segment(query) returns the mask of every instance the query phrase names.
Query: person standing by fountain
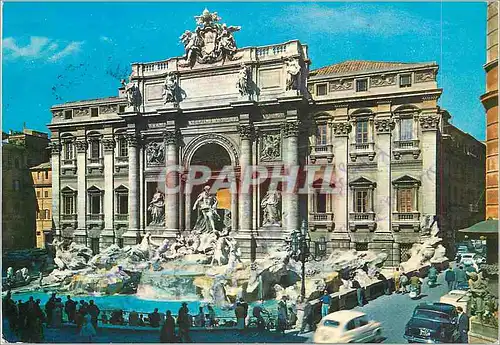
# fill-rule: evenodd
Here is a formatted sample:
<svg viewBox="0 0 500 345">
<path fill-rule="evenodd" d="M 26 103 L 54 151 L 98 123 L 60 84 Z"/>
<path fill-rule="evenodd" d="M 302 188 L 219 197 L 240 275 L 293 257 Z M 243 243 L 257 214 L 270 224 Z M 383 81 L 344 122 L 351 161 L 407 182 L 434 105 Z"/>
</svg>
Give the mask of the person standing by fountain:
<svg viewBox="0 0 500 345">
<path fill-rule="evenodd" d="M 324 293 L 324 294 L 320 299 L 322 303 L 321 314 L 322 312 L 322 317 L 328 315 L 331 301 L 331 296 L 329 295 L 327 290 L 325 288 Z"/>
<path fill-rule="evenodd" d="M 235 310 L 235 314 L 237 321 L 237 329 L 242 333 L 245 327 L 245 310 L 244 306 L 239 302 L 241 301 L 237 301 L 236 307 Z"/>
<path fill-rule="evenodd" d="M 92 319 L 90 314 L 86 312 L 83 316 L 83 323 L 82 327 L 80 331 L 80 336 L 83 337 L 86 342 L 92 342 L 92 338 L 96 335 L 96 331 L 92 325 Z"/>
<path fill-rule="evenodd" d="M 153 327 L 159 327 L 160 323 L 161 317 L 158 311 L 158 308 L 155 308 L 153 313 L 150 314 L 149 317 L 150 326 Z"/>
<path fill-rule="evenodd" d="M 453 290 L 455 283 L 455 273 L 452 268 L 452 267 L 451 263 L 445 273 L 445 281 L 447 282 L 448 288 L 449 291 Z"/>
<path fill-rule="evenodd" d="M 188 314 L 189 310 L 188 311 L 187 303 L 183 302 L 181 308 L 179 309 L 177 321 L 179 328 L 179 338 L 180 342 L 192 342 L 192 341 L 189 334 L 189 329 L 191 325 L 190 322 L 190 318 Z"/>
<path fill-rule="evenodd" d="M 393 275 L 395 290 L 396 293 L 399 293 L 400 291 L 400 278 L 401 274 L 399 268 L 400 267 L 396 267 L 394 272 Z"/>
<path fill-rule="evenodd" d="M 57 298 L 53 306 L 52 312 L 51 323 L 51 327 L 54 328 L 61 328 L 62 322 L 62 313 L 63 305 L 60 298 Z"/>
<path fill-rule="evenodd" d="M 160 342 L 163 343 L 171 343 L 176 342 L 175 329 L 175 321 L 171 314 L 171 310 L 167 310 L 166 313 L 165 323 L 162 325 L 160 333 Z"/>
<path fill-rule="evenodd" d="M 91 317 L 91 321 L 93 326 L 96 331 L 97 329 L 97 322 L 100 311 L 100 310 L 97 305 L 95 305 L 93 300 L 90 300 L 89 303 L 88 310 L 87 310 Z"/>
<path fill-rule="evenodd" d="M 56 299 L 56 293 L 52 293 L 52 295 L 49 299 L 47 303 L 45 305 L 45 311 L 47 318 L 47 325 L 52 325 L 52 320 L 53 310 L 55 305 Z"/>
<path fill-rule="evenodd" d="M 65 311 L 67 315 L 68 322 L 70 323 L 74 323 L 75 321 L 76 305 L 77 303 L 76 302 L 72 300 L 70 295 L 68 295 L 67 298 L 67 300 L 65 304 Z"/>
</svg>

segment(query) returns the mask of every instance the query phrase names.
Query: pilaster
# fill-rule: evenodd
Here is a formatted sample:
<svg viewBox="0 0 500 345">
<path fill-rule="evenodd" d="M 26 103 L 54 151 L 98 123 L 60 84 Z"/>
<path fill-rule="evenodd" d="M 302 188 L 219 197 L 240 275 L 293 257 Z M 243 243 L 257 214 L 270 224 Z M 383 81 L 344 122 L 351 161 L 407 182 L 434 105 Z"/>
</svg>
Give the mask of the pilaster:
<svg viewBox="0 0 500 345">
<path fill-rule="evenodd" d="M 139 183 L 138 178 L 139 177 L 138 170 L 138 149 L 139 143 L 135 132 L 127 134 L 129 166 L 129 203 L 128 207 L 129 219 L 129 227 L 127 232 L 123 235 L 125 244 L 135 244 L 138 236 L 139 220 L 139 204 L 138 200 L 139 198 L 138 187 Z"/>
<path fill-rule="evenodd" d="M 87 234 L 86 229 L 86 219 L 87 209 L 86 205 L 87 195 L 86 166 L 86 154 L 88 145 L 85 138 L 80 138 L 75 141 L 77 160 L 77 210 L 76 208 L 77 215 L 78 227 L 74 234 L 76 238 L 77 237 L 81 237 L 78 239 L 74 238 L 80 243 L 86 243 L 86 238 Z"/>
<path fill-rule="evenodd" d="M 60 192 L 61 188 L 60 183 L 60 157 L 62 145 L 57 141 L 53 141 L 50 143 L 51 155 L 52 179 L 52 217 L 54 224 L 56 238 L 60 238 L 61 234 L 60 221 Z"/>
<path fill-rule="evenodd" d="M 115 142 L 113 138 L 107 137 L 102 140 L 104 156 L 104 187 L 105 191 L 104 196 L 104 228 L 105 232 L 111 232 L 111 236 L 113 231 L 114 197 L 114 185 L 113 181 L 114 161 L 114 152 Z"/>
<path fill-rule="evenodd" d="M 349 190 L 348 185 L 348 167 L 349 134 L 351 132 L 352 128 L 351 124 L 345 120 L 341 122 L 335 122 L 331 123 L 333 130 L 333 145 L 335 161 L 335 184 L 338 194 L 334 195 L 333 201 L 334 219 L 335 225 L 334 232 L 348 232 L 348 194 Z"/>
<path fill-rule="evenodd" d="M 422 198 L 426 201 L 422 203 L 422 215 L 437 215 L 437 207 L 436 203 L 437 197 L 437 150 L 438 146 L 437 141 L 437 135 L 440 121 L 440 117 L 435 112 L 430 114 L 423 114 L 419 119 L 421 132 L 422 166 L 423 171 L 421 180 L 422 186 Z"/>
</svg>

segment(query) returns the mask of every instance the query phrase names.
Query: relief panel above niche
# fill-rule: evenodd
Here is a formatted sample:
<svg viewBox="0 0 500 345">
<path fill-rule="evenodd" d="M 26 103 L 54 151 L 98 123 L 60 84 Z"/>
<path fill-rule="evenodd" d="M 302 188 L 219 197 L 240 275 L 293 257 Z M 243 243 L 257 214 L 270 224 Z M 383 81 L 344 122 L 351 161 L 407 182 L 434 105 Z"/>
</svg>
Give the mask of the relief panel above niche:
<svg viewBox="0 0 500 345">
<path fill-rule="evenodd" d="M 281 69 L 276 69 L 272 70 L 260 70 L 259 73 L 259 86 L 261 89 L 265 89 L 280 88 L 282 87 L 282 73 Z"/>
<path fill-rule="evenodd" d="M 147 84 L 146 87 L 146 97 L 147 101 L 155 101 L 162 100 L 163 96 L 162 97 L 163 91 L 163 85 L 162 81 L 157 83 Z"/>
</svg>

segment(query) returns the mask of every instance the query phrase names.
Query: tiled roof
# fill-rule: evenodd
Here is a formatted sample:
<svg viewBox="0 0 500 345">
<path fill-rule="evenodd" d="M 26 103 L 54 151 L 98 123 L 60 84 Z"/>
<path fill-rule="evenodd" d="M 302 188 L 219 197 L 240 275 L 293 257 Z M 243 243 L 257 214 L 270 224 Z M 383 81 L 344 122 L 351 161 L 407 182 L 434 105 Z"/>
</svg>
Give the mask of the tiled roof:
<svg viewBox="0 0 500 345">
<path fill-rule="evenodd" d="M 316 76 L 338 74 L 354 72 L 367 71 L 378 70 L 395 69 L 417 67 L 432 66 L 437 65 L 433 62 L 423 63 L 414 63 L 392 62 L 376 61 L 354 60 L 349 60 L 343 62 L 319 68 L 311 71 L 311 75 Z"/>
<path fill-rule="evenodd" d="M 51 163 L 49 162 L 44 162 L 36 166 L 29 168 L 32 170 L 40 170 L 51 169 Z"/>
</svg>

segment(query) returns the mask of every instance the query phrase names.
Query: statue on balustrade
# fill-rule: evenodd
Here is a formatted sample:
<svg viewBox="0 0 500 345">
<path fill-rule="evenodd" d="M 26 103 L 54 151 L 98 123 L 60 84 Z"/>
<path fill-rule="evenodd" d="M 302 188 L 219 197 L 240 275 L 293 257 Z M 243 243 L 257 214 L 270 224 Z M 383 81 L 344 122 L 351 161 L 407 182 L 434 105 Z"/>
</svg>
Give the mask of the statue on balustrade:
<svg viewBox="0 0 500 345">
<path fill-rule="evenodd" d="M 224 59 L 227 58 L 233 60 L 235 53 L 236 55 L 237 49 L 236 42 L 234 38 L 233 33 L 240 30 L 242 28 L 239 26 L 228 26 L 224 23 L 221 28 L 221 32 L 219 34 L 218 50 L 220 50 Z"/>
<path fill-rule="evenodd" d="M 170 103 L 177 103 L 180 101 L 177 79 L 174 73 L 170 72 L 169 72 L 166 77 L 164 84 L 164 87 L 162 96 L 165 104 Z"/>
<path fill-rule="evenodd" d="M 210 193 L 210 186 L 205 186 L 203 191 L 198 196 L 193 206 L 193 210 L 198 209 L 198 217 L 195 225 L 193 230 L 204 232 L 217 232 L 221 230 L 220 227 L 216 227 L 216 224 L 219 225 L 221 220 L 217 212 L 217 204 L 218 202 L 216 196 Z"/>
<path fill-rule="evenodd" d="M 281 214 L 280 209 L 281 197 L 281 193 L 276 190 L 269 190 L 261 202 L 261 206 L 264 212 L 263 222 L 263 226 L 281 226 Z"/>
<path fill-rule="evenodd" d="M 124 79 L 120 81 L 125 89 L 125 93 L 127 98 L 127 106 L 129 107 L 133 107 L 135 111 L 136 110 L 137 110 L 141 102 L 140 92 L 138 87 L 136 83 L 131 81 L 127 83 Z"/>
<path fill-rule="evenodd" d="M 298 90 L 299 86 L 298 79 L 301 68 L 298 60 L 293 58 L 292 58 L 285 60 L 287 76 L 286 85 L 286 90 Z"/>
<path fill-rule="evenodd" d="M 154 194 L 152 199 L 149 204 L 148 208 L 148 212 L 149 212 L 151 217 L 151 221 L 148 225 L 164 225 L 165 217 L 165 211 L 164 206 L 165 208 L 164 194 L 157 189 L 155 194 Z"/>
</svg>

